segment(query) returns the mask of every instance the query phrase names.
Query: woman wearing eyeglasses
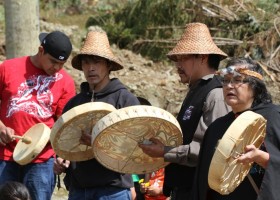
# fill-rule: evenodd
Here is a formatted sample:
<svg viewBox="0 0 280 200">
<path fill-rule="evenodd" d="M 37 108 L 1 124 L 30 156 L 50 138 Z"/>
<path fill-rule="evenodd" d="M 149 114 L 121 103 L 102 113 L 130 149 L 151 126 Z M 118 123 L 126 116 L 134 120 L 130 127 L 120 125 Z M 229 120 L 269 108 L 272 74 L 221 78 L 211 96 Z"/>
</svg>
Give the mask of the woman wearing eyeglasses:
<svg viewBox="0 0 280 200">
<path fill-rule="evenodd" d="M 213 122 L 207 129 L 200 154 L 200 159 L 197 168 L 193 191 L 193 200 L 257 200 L 274 200 L 279 199 L 280 195 L 279 189 L 280 183 L 280 108 L 272 103 L 271 97 L 267 90 L 263 79 L 261 66 L 250 59 L 244 58 L 236 58 L 229 61 L 226 68 L 219 72 L 222 80 L 224 97 L 227 104 L 233 108 L 231 112 Z M 210 188 L 208 184 L 208 175 L 210 164 L 219 140 L 221 139 L 228 128 L 237 117 L 242 113 L 248 110 L 252 111 L 261 115 L 267 120 L 266 135 L 265 140 L 260 149 L 256 148 L 253 144 L 245 146 L 244 151 L 237 159 L 237 162 L 245 164 L 248 163 L 253 163 L 250 173 L 251 180 L 246 177 L 235 190 L 227 195 L 222 195 Z"/>
</svg>

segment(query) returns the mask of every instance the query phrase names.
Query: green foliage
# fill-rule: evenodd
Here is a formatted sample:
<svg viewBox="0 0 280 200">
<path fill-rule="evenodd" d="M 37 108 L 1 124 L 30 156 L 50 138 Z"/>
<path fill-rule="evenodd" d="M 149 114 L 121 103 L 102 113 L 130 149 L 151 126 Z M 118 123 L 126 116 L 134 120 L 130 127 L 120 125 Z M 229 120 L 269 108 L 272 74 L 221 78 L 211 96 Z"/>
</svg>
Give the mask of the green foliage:
<svg viewBox="0 0 280 200">
<path fill-rule="evenodd" d="M 245 1 L 243 7 L 235 1 L 231 0 L 227 0 L 223 1 L 224 5 L 220 5 L 218 0 L 210 1 L 196 0 L 136 0 L 127 1 L 122 8 L 119 4 L 111 3 L 109 8 L 107 3 L 102 3 L 107 5 L 107 7 L 98 5 L 96 14 L 91 17 L 87 20 L 86 27 L 97 25 L 102 27 L 107 33 L 111 43 L 115 43 L 121 48 L 131 49 L 135 52 L 151 58 L 156 61 L 166 59 L 166 54 L 175 44 L 180 37 L 184 29 L 185 24 L 191 22 L 202 22 L 208 25 L 211 29 L 212 36 L 244 40 L 258 32 L 268 29 L 272 24 L 269 20 L 269 8 L 279 12 L 278 0 L 269 0 Z M 234 51 L 235 46 L 223 46 L 229 53 Z M 205 11 L 205 8 L 217 14 L 209 17 L 209 12 Z M 257 6 L 264 6 L 265 12 Z M 232 19 L 228 15 L 233 14 Z"/>
<path fill-rule="evenodd" d="M 0 5 L 0 21 L 1 23 L 5 22 L 5 17 L 4 6 L 2 5 Z"/>
<path fill-rule="evenodd" d="M 67 8 L 67 7 L 72 5 L 73 6 L 77 6 L 81 4 L 81 1 L 79 0 L 41 0 L 40 3 L 40 7 L 43 9 L 47 9 L 51 10 L 49 9 L 60 8 L 65 8 L 63 9 Z"/>
<path fill-rule="evenodd" d="M 99 25 L 107 32 L 109 37 L 112 42 L 118 44 L 122 48 L 128 48 L 141 53 L 144 55 L 148 55 L 157 60 L 163 58 L 162 48 L 162 44 L 157 42 L 151 43 L 147 43 L 144 41 L 141 43 L 134 43 L 141 40 L 158 40 L 169 39 L 177 30 L 176 26 L 182 26 L 189 20 L 189 16 L 185 11 L 187 5 L 186 1 L 176 0 L 166 0 L 148 1 L 140 0 L 138 1 L 129 1 L 126 6 L 122 9 L 114 11 L 109 14 L 107 13 L 101 16 L 93 16 L 87 20 L 86 27 L 93 25 Z"/>
<path fill-rule="evenodd" d="M 0 4 L 0 32 L 4 32 L 5 28 L 5 14 L 4 5 L 2 4 Z"/>
<path fill-rule="evenodd" d="M 256 0 L 256 6 L 261 8 L 267 12 L 274 13 L 278 11 L 279 13 L 280 5 L 280 0 Z"/>
</svg>

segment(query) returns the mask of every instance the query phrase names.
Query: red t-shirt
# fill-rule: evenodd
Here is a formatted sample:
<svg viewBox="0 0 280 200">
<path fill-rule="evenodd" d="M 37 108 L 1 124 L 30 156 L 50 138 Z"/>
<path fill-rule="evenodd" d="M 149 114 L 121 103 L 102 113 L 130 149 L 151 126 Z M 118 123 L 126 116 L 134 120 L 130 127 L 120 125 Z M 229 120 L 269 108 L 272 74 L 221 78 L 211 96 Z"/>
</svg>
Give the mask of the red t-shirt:
<svg viewBox="0 0 280 200">
<path fill-rule="evenodd" d="M 41 69 L 38 68 L 33 65 L 29 57 L 25 57 L 17 58 L 4 61 L 0 66 L 0 97 L 1 101 L 0 110 L 0 119 L 6 126 L 15 130 L 15 134 L 22 136 L 29 128 L 38 123 L 45 123 L 50 128 L 52 127 L 56 119 L 60 116 L 65 105 L 75 94 L 75 86 L 73 80 L 63 69 L 51 76 L 47 74 Z M 0 160 L 13 160 L 12 155 L 14 149 L 16 145 L 16 141 L 15 141 L 4 146 L 0 146 Z M 49 142 L 44 149 L 32 162 L 38 163 L 48 160 L 54 153 Z"/>
</svg>

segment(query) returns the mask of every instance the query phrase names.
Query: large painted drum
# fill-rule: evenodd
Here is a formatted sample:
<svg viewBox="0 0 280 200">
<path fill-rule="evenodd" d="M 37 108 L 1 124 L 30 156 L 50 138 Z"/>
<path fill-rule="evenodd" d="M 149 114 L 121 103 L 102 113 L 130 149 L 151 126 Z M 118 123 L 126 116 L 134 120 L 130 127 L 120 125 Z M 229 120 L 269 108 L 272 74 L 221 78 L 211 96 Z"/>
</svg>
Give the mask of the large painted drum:
<svg viewBox="0 0 280 200">
<path fill-rule="evenodd" d="M 228 194 L 235 190 L 244 179 L 247 175 L 251 167 L 252 163 L 245 165 L 237 162 L 237 158 L 243 153 L 246 145 L 253 144 L 258 148 L 263 143 L 266 131 L 266 120 L 260 115 L 251 111 L 246 111 L 236 118 L 227 130 L 218 144 L 211 162 L 208 175 L 208 182 L 210 187 L 214 190 L 218 192 L 223 195 Z"/>
<path fill-rule="evenodd" d="M 162 158 L 153 158 L 143 153 L 141 148 L 138 147 L 138 143 L 145 143 L 149 145 L 149 139 L 155 137 L 168 146 L 177 146 L 182 144 L 182 134 L 180 126 L 175 117 L 167 111 L 156 107 L 140 105 L 138 106 L 131 106 L 114 111 L 107 115 L 97 122 L 92 132 L 92 144 L 95 157 L 102 165 L 114 171 L 122 173 L 141 174 L 152 172 L 166 166 L 168 163 Z"/>
<path fill-rule="evenodd" d="M 101 102 L 90 102 L 75 107 L 66 112 L 57 120 L 52 129 L 50 139 L 52 146 L 56 154 L 60 157 L 66 160 L 75 161 L 83 161 L 91 159 L 94 157 L 92 147 L 80 143 L 80 139 L 83 133 L 91 134 L 93 126 L 97 123 L 96 122 L 106 115 L 115 110 L 115 107 L 110 104 L 105 103 Z"/>
<path fill-rule="evenodd" d="M 29 163 L 37 157 L 38 155 L 44 148 L 48 142 L 50 137 L 50 128 L 43 123 L 38 123 L 33 126 L 26 132 L 25 133 L 23 137 L 28 138 L 30 138 L 30 142 L 27 143 L 22 140 L 19 140 L 13 152 L 13 157 L 14 161 L 21 165 L 25 165 Z"/>
</svg>

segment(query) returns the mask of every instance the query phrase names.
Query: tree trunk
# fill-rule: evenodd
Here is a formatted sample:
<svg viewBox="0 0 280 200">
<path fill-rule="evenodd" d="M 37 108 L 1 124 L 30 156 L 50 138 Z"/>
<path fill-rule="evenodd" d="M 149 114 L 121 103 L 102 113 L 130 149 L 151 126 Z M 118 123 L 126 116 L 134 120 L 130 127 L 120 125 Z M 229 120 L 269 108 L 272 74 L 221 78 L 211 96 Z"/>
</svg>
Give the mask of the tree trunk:
<svg viewBox="0 0 280 200">
<path fill-rule="evenodd" d="M 36 54 L 39 45 L 39 41 L 38 37 L 39 33 L 39 0 L 4 0 L 5 16 L 5 27 L 6 43 L 6 57 L 9 58 L 19 57 L 22 56 Z"/>
</svg>

